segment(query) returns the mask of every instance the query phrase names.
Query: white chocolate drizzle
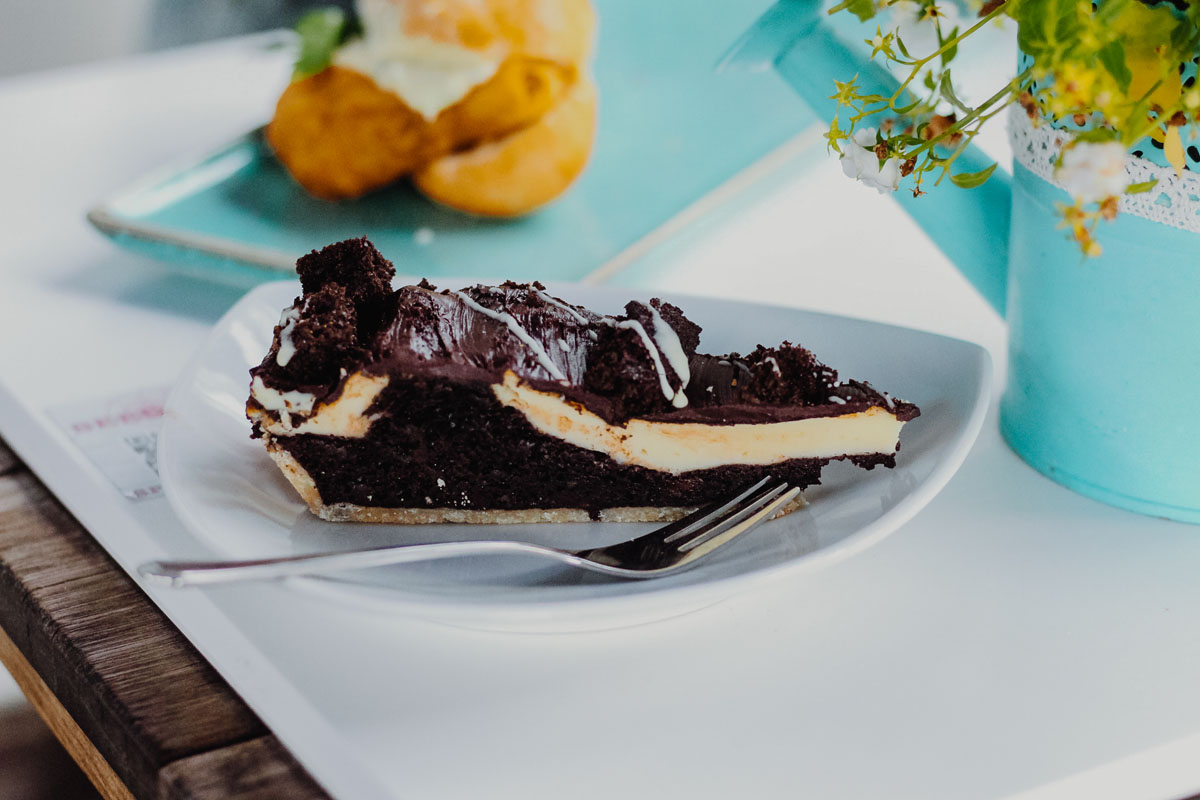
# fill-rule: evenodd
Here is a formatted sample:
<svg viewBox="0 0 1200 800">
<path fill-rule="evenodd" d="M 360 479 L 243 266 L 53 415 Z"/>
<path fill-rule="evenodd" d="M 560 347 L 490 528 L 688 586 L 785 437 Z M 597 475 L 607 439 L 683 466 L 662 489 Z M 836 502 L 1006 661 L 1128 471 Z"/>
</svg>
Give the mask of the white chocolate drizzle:
<svg viewBox="0 0 1200 800">
<path fill-rule="evenodd" d="M 569 305 L 554 298 L 544 291 L 536 290 L 535 292 L 545 303 L 559 308 L 571 314 L 576 320 L 582 324 L 589 324 L 589 319 L 580 313 L 574 308 Z"/>
<path fill-rule="evenodd" d="M 627 320 L 618 322 L 609 317 L 601 317 L 602 322 L 611 326 L 634 330 L 638 334 L 651 357 L 659 378 L 660 387 L 664 395 L 676 409 L 688 406 L 688 399 L 684 391 L 690 379 L 690 371 L 686 355 L 675 331 L 651 305 L 638 303 L 650 310 L 655 331 L 653 338 L 638 320 Z M 672 387 L 663 362 L 664 356 L 680 380 L 681 384 L 678 390 Z"/>
<path fill-rule="evenodd" d="M 688 400 L 682 389 L 676 390 L 672 387 L 660 356 L 658 348 L 641 323 L 636 320 L 628 320 L 617 322 L 605 318 L 607 323 L 616 327 L 634 330 L 638 334 L 649 353 L 658 375 L 661 389 L 668 400 L 677 408 L 687 407 Z"/>
<path fill-rule="evenodd" d="M 657 309 L 648 304 L 641 304 L 651 312 L 653 324 L 653 338 L 668 363 L 681 381 L 681 389 L 686 388 L 690 380 L 690 372 L 688 360 L 676 331 L 661 316 Z"/>
<path fill-rule="evenodd" d="M 504 323 L 513 334 L 532 351 L 539 363 L 553 378 L 559 381 L 565 381 L 566 377 L 558 367 L 549 357 L 544 347 L 525 330 L 511 314 L 492 310 L 481 305 L 462 292 L 453 290 L 447 290 L 462 300 L 465 305 L 480 314 Z"/>
<path fill-rule="evenodd" d="M 280 321 L 279 347 L 276 357 L 276 361 L 279 366 L 286 366 L 295 354 L 296 350 L 292 336 L 292 332 L 300 316 L 300 309 L 292 307 L 285 310 L 281 316 Z"/>
</svg>

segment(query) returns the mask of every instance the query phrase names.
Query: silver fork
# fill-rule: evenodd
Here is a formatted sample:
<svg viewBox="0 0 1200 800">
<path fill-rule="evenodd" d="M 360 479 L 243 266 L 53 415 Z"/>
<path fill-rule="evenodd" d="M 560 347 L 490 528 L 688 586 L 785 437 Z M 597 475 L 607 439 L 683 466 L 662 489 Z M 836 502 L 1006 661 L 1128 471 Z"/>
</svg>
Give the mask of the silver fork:
<svg viewBox="0 0 1200 800">
<path fill-rule="evenodd" d="M 761 523 L 796 497 L 801 490 L 767 477 L 730 499 L 715 502 L 675 522 L 628 541 L 599 548 L 568 550 L 516 541 L 472 541 L 388 546 L 354 551 L 311 554 L 242 561 L 154 561 L 139 566 L 139 573 L 154 584 L 180 587 L 315 574 L 469 555 L 522 553 L 548 557 L 579 568 L 627 578 L 648 578 L 676 572 L 689 566 Z"/>
</svg>

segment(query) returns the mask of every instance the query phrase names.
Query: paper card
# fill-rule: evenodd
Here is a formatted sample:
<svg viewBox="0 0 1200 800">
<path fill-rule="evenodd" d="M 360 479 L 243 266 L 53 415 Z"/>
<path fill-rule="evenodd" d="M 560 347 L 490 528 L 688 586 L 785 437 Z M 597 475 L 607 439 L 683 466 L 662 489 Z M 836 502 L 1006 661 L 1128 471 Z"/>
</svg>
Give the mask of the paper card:
<svg viewBox="0 0 1200 800">
<path fill-rule="evenodd" d="M 169 388 L 162 386 L 48 409 L 48 413 L 80 449 L 106 476 L 122 494 L 131 500 L 138 501 L 160 496 L 162 491 L 157 469 L 157 437 Z"/>
</svg>

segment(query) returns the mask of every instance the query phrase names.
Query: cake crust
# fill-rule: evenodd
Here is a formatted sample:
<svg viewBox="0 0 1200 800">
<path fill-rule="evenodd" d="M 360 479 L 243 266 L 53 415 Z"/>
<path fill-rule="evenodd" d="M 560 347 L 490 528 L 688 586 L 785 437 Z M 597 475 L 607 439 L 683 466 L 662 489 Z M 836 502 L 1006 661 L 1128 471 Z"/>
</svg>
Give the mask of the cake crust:
<svg viewBox="0 0 1200 800">
<path fill-rule="evenodd" d="M 696 507 L 619 507 L 599 510 L 597 520 L 586 509 L 566 509 L 478 510 L 449 508 L 429 509 L 363 507 L 350 504 L 335 504 L 311 510 L 321 519 L 333 522 L 354 522 L 396 524 L 555 524 L 597 522 L 626 523 L 673 522 L 695 511 Z M 776 518 L 790 513 L 806 505 L 801 495 L 775 513 Z"/>
</svg>

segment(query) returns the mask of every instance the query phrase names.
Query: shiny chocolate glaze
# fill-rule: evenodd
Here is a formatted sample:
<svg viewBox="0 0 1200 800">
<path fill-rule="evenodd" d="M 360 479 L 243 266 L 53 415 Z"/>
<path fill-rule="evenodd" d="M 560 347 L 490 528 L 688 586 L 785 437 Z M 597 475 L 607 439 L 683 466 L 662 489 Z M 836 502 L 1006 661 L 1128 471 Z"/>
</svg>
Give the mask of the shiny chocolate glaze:
<svg viewBox="0 0 1200 800">
<path fill-rule="evenodd" d="M 427 282 L 391 290 L 394 269 L 365 238 L 335 244 L 301 258 L 297 265 L 304 293 L 292 305 L 294 321 L 276 328 L 272 350 L 251 373 L 274 390 L 310 392 L 318 401 L 336 398 L 348 376 L 358 371 L 403 379 L 491 385 L 510 370 L 536 388 L 561 394 L 617 425 L 632 418 L 713 424 L 759 423 L 850 413 L 881 405 L 905 421 L 920 413 L 912 404 L 894 400 L 859 381 L 840 382 L 836 373 L 800 345 L 760 346 L 747 355 L 712 356 L 697 352 L 701 330 L 674 305 L 656 300 L 628 303 L 622 316 L 604 316 L 549 295 L 540 283 L 469 287 L 460 291 L 438 289 Z M 279 351 L 286 338 L 289 357 L 280 365 Z"/>
</svg>

